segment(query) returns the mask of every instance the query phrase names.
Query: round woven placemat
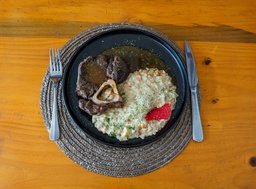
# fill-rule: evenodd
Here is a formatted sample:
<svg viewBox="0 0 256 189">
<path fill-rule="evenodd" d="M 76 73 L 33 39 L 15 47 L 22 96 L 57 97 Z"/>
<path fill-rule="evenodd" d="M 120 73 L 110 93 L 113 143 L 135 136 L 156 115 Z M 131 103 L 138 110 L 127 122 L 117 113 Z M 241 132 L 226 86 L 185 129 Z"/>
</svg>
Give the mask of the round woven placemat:
<svg viewBox="0 0 256 189">
<path fill-rule="evenodd" d="M 60 139 L 55 142 L 61 150 L 72 160 L 79 165 L 93 172 L 107 176 L 118 177 L 130 177 L 145 174 L 153 171 L 167 164 L 168 163 L 181 153 L 191 139 L 192 134 L 191 127 L 191 116 L 190 99 L 188 102 L 183 116 L 175 128 L 164 137 L 158 140 L 144 146 L 129 148 L 121 148 L 109 146 L 99 143 L 86 136 L 84 132 L 78 128 L 72 120 L 67 111 L 63 101 L 62 90 L 62 86 L 60 82 L 57 91 L 57 97 L 60 132 Z M 150 32 L 165 40 L 180 56 L 184 64 L 185 62 L 184 51 L 176 45 L 176 43 L 160 32 L 154 29 L 142 25 L 127 23 L 114 23 L 112 24 L 106 24 L 97 26 L 87 30 L 76 36 L 64 45 L 61 50 L 61 57 L 63 62 L 64 70 L 72 55 L 73 55 L 79 46 L 94 36 L 114 28 L 136 28 Z M 46 128 L 49 132 L 51 118 L 52 108 L 53 85 L 49 77 L 49 68 L 45 74 L 41 87 L 40 102 L 41 111 Z"/>
</svg>

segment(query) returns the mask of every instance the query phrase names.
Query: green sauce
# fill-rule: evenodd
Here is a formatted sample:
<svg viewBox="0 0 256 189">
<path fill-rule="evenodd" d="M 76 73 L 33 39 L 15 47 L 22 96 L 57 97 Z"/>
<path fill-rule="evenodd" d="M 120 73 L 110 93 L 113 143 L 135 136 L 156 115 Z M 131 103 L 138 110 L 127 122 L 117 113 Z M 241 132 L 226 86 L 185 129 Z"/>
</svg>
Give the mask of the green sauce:
<svg viewBox="0 0 256 189">
<path fill-rule="evenodd" d="M 107 55 L 112 56 L 117 55 L 119 56 L 128 63 L 129 63 L 131 72 L 132 72 L 136 71 L 140 69 L 151 68 L 156 68 L 160 70 L 165 70 L 169 75 L 170 71 L 170 70 L 160 57 L 154 53 L 144 49 L 133 46 L 117 46 L 102 52 L 103 55 Z"/>
</svg>

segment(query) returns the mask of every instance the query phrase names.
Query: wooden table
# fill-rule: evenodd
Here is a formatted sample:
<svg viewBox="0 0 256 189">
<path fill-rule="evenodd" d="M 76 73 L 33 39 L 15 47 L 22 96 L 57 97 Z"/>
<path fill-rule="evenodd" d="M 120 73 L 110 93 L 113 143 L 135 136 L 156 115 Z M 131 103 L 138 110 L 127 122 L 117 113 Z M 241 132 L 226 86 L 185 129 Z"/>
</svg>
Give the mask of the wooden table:
<svg viewBox="0 0 256 189">
<path fill-rule="evenodd" d="M 229 0 L 185 1 L 104 1 L 47 1 L 43 0 L 31 1 L 1 0 L 0 5 L 0 188 L 113 188 L 190 188 L 203 189 L 208 188 L 221 189 L 232 188 L 230 189 L 242 188 L 251 189 L 256 188 L 256 40 L 256 0 L 238 1 Z M 188 40 L 194 52 L 200 82 L 202 97 L 201 115 L 205 139 L 202 143 L 190 142 L 183 152 L 167 165 L 151 173 L 133 178 L 111 178 L 93 173 L 77 165 L 61 152 L 54 142 L 49 140 L 49 136 L 42 119 L 39 103 L 39 97 L 42 80 L 49 63 L 48 54 L 50 47 L 62 46 L 74 36 L 89 28 L 100 24 L 125 21 L 142 24 L 159 30 L 174 40 L 184 49 L 184 39 Z"/>
</svg>

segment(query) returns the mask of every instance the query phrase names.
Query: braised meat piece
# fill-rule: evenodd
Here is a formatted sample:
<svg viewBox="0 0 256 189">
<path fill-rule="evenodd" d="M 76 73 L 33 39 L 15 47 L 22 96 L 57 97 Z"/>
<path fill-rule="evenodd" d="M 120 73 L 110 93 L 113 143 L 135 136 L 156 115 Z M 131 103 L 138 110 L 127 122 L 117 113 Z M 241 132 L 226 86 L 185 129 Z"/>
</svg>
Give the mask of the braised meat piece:
<svg viewBox="0 0 256 189">
<path fill-rule="evenodd" d="M 78 69 L 78 75 L 76 87 L 76 91 L 77 95 L 82 97 L 86 99 L 90 98 L 99 88 L 99 86 L 109 78 L 114 80 L 117 84 L 122 82 L 126 79 L 130 72 L 128 64 L 118 56 L 111 57 L 104 55 L 99 55 L 94 57 L 90 56 L 80 63 Z"/>
<path fill-rule="evenodd" d="M 126 80 L 130 72 L 129 65 L 123 60 L 118 56 L 113 56 L 109 61 L 108 68 L 107 66 L 107 71 L 106 75 L 110 78 L 112 78 L 117 83 L 121 83 Z"/>
<path fill-rule="evenodd" d="M 128 64 L 118 56 L 111 57 L 104 55 L 99 55 L 94 57 L 90 56 L 80 63 L 78 69 L 78 76 L 76 86 L 76 91 L 77 95 L 83 98 L 79 102 L 79 107 L 83 110 L 91 115 L 100 114 L 105 111 L 109 108 L 117 107 L 121 107 L 123 104 L 122 99 L 119 94 L 115 83 L 121 83 L 126 79 L 130 72 Z M 104 94 L 105 89 L 109 88 L 111 86 L 112 94 L 112 99 L 108 100 L 100 99 L 100 94 Z"/>
<path fill-rule="evenodd" d="M 95 104 L 95 103 L 89 100 L 81 99 L 79 101 L 79 108 L 81 109 L 90 115 L 96 115 L 94 114 L 100 115 L 104 112 L 109 108 L 111 108 L 115 107 L 119 108 L 123 107 L 123 103 L 121 102 L 114 102 L 102 105 Z"/>
<path fill-rule="evenodd" d="M 95 57 L 90 56 L 80 63 L 78 69 L 78 74 L 76 86 L 76 92 L 78 96 L 80 96 L 85 99 L 89 99 L 99 88 L 100 85 L 106 80 L 107 80 L 106 72 L 108 64 L 108 60 L 106 56 L 100 55 Z"/>
</svg>

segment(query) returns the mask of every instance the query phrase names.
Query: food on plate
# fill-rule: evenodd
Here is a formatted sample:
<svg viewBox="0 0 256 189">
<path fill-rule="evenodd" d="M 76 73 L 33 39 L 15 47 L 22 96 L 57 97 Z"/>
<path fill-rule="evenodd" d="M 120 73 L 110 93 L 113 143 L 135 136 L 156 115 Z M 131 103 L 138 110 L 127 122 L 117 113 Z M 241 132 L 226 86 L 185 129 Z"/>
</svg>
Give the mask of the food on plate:
<svg viewBox="0 0 256 189">
<path fill-rule="evenodd" d="M 164 119 L 168 120 L 170 116 L 172 109 L 171 111 L 170 105 L 171 104 L 167 103 L 165 104 L 161 107 L 159 108 L 155 108 L 148 113 L 145 117 L 146 121 L 155 120 L 159 120 Z"/>
<path fill-rule="evenodd" d="M 98 114 L 100 115 L 101 114 L 109 108 L 113 108 L 114 107 L 118 108 L 123 106 L 123 101 L 121 96 L 118 91 L 115 81 L 111 79 L 108 79 L 107 81 L 102 84 L 98 90 L 90 99 L 91 100 L 80 99 L 79 102 L 79 108 L 83 110 L 91 115 Z"/>
<path fill-rule="evenodd" d="M 88 99 L 97 91 L 99 87 L 107 78 L 105 73 L 106 73 L 107 66 L 108 64 L 106 56 L 102 56 L 101 55 L 94 57 L 90 56 L 83 60 L 79 65 L 78 70 L 78 74 L 76 86 L 76 92 L 78 96 L 80 96 L 85 99 Z"/>
<path fill-rule="evenodd" d="M 129 66 L 121 57 L 117 56 L 97 55 L 99 56 L 90 56 L 83 60 L 79 65 L 78 70 L 78 74 L 76 86 L 76 92 L 78 96 L 83 97 L 79 101 L 79 107 L 86 112 L 91 115 L 96 114 L 100 114 L 106 110 L 111 107 L 122 107 L 122 99 L 115 85 L 124 81 L 130 73 Z M 109 95 L 110 99 L 100 99 L 101 96 L 104 96 L 104 93 L 112 93 Z"/>
<path fill-rule="evenodd" d="M 156 134 L 161 129 L 162 129 L 170 118 L 171 112 L 175 107 L 176 99 L 178 95 L 176 92 L 176 86 L 172 83 L 172 79 L 164 70 L 160 70 L 153 68 L 148 68 L 146 69 L 142 69 L 133 73 L 130 73 L 128 77 L 124 82 L 117 85 L 118 90 L 122 97 L 123 101 L 123 108 L 114 108 L 108 109 L 100 115 L 92 115 L 92 122 L 99 131 L 112 137 L 115 137 L 121 141 L 124 141 L 135 138 L 144 138 L 148 136 Z M 164 115 L 160 115 L 159 112 L 164 113 Z"/>
<path fill-rule="evenodd" d="M 96 93 L 92 96 L 91 100 L 96 104 L 102 105 L 104 104 L 108 104 L 110 102 L 122 102 L 122 98 L 118 91 L 115 81 L 111 79 L 108 79 L 107 81 L 102 84 Z"/>
<path fill-rule="evenodd" d="M 124 61 L 121 57 L 117 56 L 112 56 L 114 57 L 110 57 L 108 66 L 107 67 L 107 71 L 106 73 L 107 77 L 112 78 L 116 83 L 120 83 L 124 81 L 128 76 L 130 72 L 129 66 L 127 62 Z M 100 55 L 103 56 L 105 55 Z"/>
<path fill-rule="evenodd" d="M 99 114 L 97 115 L 99 115 L 106 111 L 107 109 L 117 107 L 115 108 L 119 108 L 123 107 L 123 102 L 117 102 L 109 103 L 104 105 L 100 105 L 96 104 L 89 100 L 81 99 L 79 101 L 79 108 L 83 110 L 87 113 L 91 115 Z"/>
</svg>

